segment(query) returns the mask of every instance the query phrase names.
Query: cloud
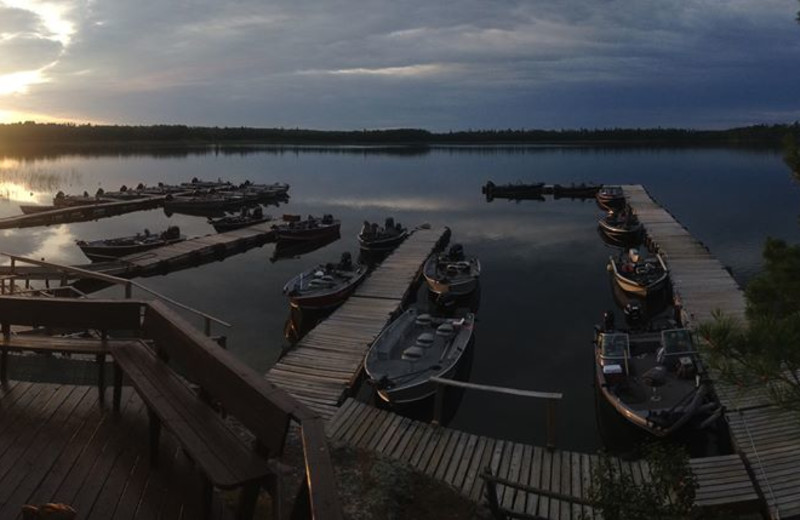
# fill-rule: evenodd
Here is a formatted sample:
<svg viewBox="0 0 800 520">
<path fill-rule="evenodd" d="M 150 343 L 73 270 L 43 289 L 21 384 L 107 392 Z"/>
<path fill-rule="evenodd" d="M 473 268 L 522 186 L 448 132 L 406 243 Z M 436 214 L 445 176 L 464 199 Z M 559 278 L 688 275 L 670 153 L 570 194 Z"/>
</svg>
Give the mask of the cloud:
<svg viewBox="0 0 800 520">
<path fill-rule="evenodd" d="M 19 72 L 26 62 L 42 72 L 42 84 L 30 87 L 9 106 L 0 97 L 0 109 L 44 113 L 81 120 L 138 123 L 177 122 L 200 124 L 344 128 L 420 126 L 436 130 L 472 127 L 652 126 L 669 124 L 704 125 L 793 113 L 788 91 L 799 87 L 800 73 L 793 64 L 800 49 L 794 6 L 782 0 L 568 0 L 557 2 L 540 0 L 376 1 L 367 5 L 352 0 L 300 1 L 174 2 L 100 2 L 73 0 L 50 12 L 34 1 L 14 0 L 15 10 L 2 6 L 11 0 L 0 0 L 0 32 L 0 74 Z"/>
</svg>

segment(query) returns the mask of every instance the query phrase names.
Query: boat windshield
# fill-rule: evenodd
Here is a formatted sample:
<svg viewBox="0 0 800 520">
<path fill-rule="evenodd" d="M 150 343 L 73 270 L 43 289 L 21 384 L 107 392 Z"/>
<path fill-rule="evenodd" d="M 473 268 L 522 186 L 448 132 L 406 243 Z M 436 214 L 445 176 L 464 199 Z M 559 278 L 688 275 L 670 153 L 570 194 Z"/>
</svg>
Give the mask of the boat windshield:
<svg viewBox="0 0 800 520">
<path fill-rule="evenodd" d="M 684 355 L 688 353 L 696 353 L 690 332 L 686 329 L 673 329 L 662 331 L 662 345 L 664 348 L 665 355 Z"/>
<path fill-rule="evenodd" d="M 599 345 L 601 349 L 601 356 L 606 359 L 608 359 L 629 357 L 629 338 L 627 334 L 621 333 L 614 333 L 610 334 L 604 333 L 600 335 L 599 341 Z"/>
</svg>

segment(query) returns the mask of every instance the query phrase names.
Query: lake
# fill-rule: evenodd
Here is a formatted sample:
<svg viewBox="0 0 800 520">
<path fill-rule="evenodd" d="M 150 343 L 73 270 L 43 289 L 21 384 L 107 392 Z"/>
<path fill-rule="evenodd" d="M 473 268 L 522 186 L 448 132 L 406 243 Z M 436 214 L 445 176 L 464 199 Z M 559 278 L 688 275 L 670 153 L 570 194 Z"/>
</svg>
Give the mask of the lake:
<svg viewBox="0 0 800 520">
<path fill-rule="evenodd" d="M 569 182 L 641 183 L 695 235 L 744 283 L 759 271 L 764 240 L 769 235 L 800 243 L 800 188 L 776 152 L 722 149 L 606 149 L 531 146 L 483 148 L 447 147 L 418 151 L 353 148 L 241 148 L 233 151 L 211 148 L 190 152 L 90 155 L 0 156 L 0 217 L 19 214 L 19 203 L 48 203 L 57 190 L 73 193 L 116 190 L 125 185 L 185 182 L 193 178 L 290 183 L 290 202 L 266 212 L 308 214 L 331 213 L 342 221 L 341 239 L 302 257 L 270 262 L 274 243 L 205 266 L 139 280 L 150 288 L 231 323 L 232 329 L 215 328 L 214 333 L 227 335 L 230 350 L 259 372 L 265 372 L 282 352 L 289 306 L 280 289 L 291 276 L 317 263 L 337 260 L 343 251 L 357 252 L 356 236 L 364 220 L 383 222 L 387 215 L 411 227 L 424 223 L 452 228 L 452 241 L 463 244 L 468 254 L 479 255 L 483 266 L 481 298 L 470 381 L 565 394 L 558 410 L 558 446 L 568 449 L 593 450 L 628 433 L 612 414 L 597 411 L 593 381 L 592 329 L 606 309 L 615 308 L 605 264 L 614 251 L 599 238 L 595 226 L 601 212 L 593 201 L 552 200 L 511 202 L 504 200 L 485 201 L 480 188 L 486 182 Z M 204 218 L 165 213 L 158 209 L 90 222 L 2 231 L 1 251 L 66 264 L 86 263 L 74 240 L 129 235 L 147 229 L 158 232 L 173 224 L 190 237 L 214 232 Z M 466 393 L 450 425 L 477 433 L 540 444 L 544 443 L 544 406 L 537 402 Z"/>
</svg>

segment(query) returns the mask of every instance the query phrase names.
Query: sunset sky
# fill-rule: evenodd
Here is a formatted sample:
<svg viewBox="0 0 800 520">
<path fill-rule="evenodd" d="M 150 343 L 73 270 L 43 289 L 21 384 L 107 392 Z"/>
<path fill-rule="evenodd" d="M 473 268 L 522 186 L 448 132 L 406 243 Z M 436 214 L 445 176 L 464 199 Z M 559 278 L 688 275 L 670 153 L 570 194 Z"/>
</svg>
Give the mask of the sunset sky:
<svg viewBox="0 0 800 520">
<path fill-rule="evenodd" d="M 0 123 L 24 120 L 133 124 L 172 124 L 340 129 L 415 127 L 438 131 L 475 128 L 567 128 L 679 126 L 717 128 L 758 123 L 791 122 L 800 119 L 800 26 L 795 20 L 800 4 L 795 0 L 376 0 L 369 2 L 349 0 L 308 1 L 106 0 L 0 0 Z"/>
</svg>

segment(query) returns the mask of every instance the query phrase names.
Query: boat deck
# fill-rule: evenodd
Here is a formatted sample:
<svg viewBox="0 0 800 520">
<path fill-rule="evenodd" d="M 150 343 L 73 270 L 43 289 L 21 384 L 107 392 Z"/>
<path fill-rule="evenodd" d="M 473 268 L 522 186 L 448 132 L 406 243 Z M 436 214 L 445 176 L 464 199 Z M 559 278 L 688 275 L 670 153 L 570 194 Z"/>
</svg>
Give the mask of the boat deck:
<svg viewBox="0 0 800 520">
<path fill-rule="evenodd" d="M 733 387 L 716 380 L 715 389 L 720 401 L 724 406 L 734 445 L 749 466 L 767 503 L 771 516 L 783 518 L 800 517 L 800 414 L 778 408 L 771 404 L 767 387 L 745 388 Z M 628 185 L 623 187 L 630 205 L 645 226 L 649 243 L 663 255 L 669 268 L 676 300 L 681 305 L 684 324 L 691 327 L 711 318 L 714 310 L 722 310 L 725 314 L 744 320 L 746 305 L 744 293 L 728 271 L 709 251 L 707 247 L 698 240 L 667 211 L 654 201 L 641 185 Z"/>
<path fill-rule="evenodd" d="M 399 311 L 420 271 L 425 260 L 449 236 L 449 230 L 443 228 L 436 230 L 420 230 L 414 233 L 374 270 L 345 303 L 311 331 L 266 373 L 267 379 L 286 390 L 326 418 L 331 418 L 346 395 L 361 375 L 364 358 L 370 346 L 393 316 Z"/>
<path fill-rule="evenodd" d="M 146 408 L 135 392 L 126 386 L 123 392 L 123 409 L 118 417 L 99 403 L 96 387 L 11 381 L 0 388 L 0 518 L 18 518 L 23 504 L 40 505 L 49 502 L 64 502 L 77 510 L 79 519 L 172 519 L 201 518 L 200 477 L 167 431 L 162 433 L 159 467 L 150 466 L 148 451 L 148 425 Z M 215 495 L 212 518 L 233 518 L 232 512 Z"/>
</svg>

